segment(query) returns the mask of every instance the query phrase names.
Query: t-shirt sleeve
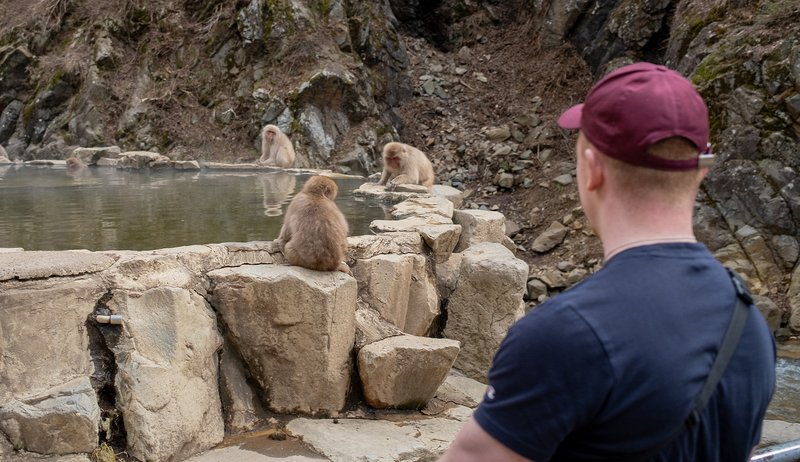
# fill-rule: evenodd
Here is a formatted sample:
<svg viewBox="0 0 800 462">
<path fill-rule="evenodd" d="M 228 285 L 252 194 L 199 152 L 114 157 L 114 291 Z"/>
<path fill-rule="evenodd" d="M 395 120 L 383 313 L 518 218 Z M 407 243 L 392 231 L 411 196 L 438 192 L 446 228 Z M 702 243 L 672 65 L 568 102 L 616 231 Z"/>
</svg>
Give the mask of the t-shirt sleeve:
<svg viewBox="0 0 800 462">
<path fill-rule="evenodd" d="M 571 306 L 559 304 L 554 299 L 529 313 L 511 328 L 495 356 L 489 375 L 489 387 L 483 401 L 473 415 L 479 425 L 493 437 L 522 456 L 538 461 L 548 460 L 568 434 L 584 425 L 601 407 L 613 384 L 613 374 L 605 351 L 595 332 Z"/>
</svg>

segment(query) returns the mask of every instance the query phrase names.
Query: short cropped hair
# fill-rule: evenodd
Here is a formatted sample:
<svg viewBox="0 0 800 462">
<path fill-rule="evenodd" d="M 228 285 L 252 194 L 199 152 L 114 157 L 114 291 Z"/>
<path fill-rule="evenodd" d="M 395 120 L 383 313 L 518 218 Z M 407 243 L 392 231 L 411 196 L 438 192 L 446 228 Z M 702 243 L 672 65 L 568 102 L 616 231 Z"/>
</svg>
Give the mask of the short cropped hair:
<svg viewBox="0 0 800 462">
<path fill-rule="evenodd" d="M 691 196 L 693 199 L 701 180 L 698 170 L 678 171 L 667 171 L 634 165 L 606 156 L 611 171 L 623 191 L 629 192 L 634 197 L 646 197 L 654 193 L 673 200 L 677 200 Z M 700 151 L 690 142 L 686 139 L 681 137 L 672 137 L 660 141 L 649 147 L 646 154 L 672 160 L 682 160 L 696 158 Z"/>
</svg>

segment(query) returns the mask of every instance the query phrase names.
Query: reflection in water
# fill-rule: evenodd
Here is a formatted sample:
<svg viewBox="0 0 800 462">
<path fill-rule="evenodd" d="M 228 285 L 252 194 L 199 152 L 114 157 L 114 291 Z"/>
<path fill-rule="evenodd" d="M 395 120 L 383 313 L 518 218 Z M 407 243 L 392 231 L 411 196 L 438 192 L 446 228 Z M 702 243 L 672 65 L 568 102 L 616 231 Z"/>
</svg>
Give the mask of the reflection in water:
<svg viewBox="0 0 800 462">
<path fill-rule="evenodd" d="M 243 172 L 153 170 L 141 172 L 90 167 L 78 176 L 68 176 L 64 167 L 11 166 L 0 168 L 0 247 L 21 247 L 27 250 L 55 250 L 78 249 L 101 250 L 118 249 L 141 250 L 224 242 L 267 241 L 277 237 L 282 221 L 280 216 L 271 216 L 291 199 L 293 192 L 305 182 L 309 175 L 293 176 L 285 172 L 270 174 Z M 336 203 L 346 216 L 353 235 L 370 233 L 368 226 L 373 219 L 386 219 L 386 212 L 380 204 L 365 202 L 353 197 L 351 191 L 363 183 L 363 179 L 336 179 L 341 190 Z M 267 189 L 274 184 L 276 190 Z"/>
<path fill-rule="evenodd" d="M 76 165 L 70 167 L 68 166 L 66 170 L 66 175 L 76 180 L 79 180 L 85 178 L 91 178 L 92 174 L 88 167 L 82 164 Z"/>
<path fill-rule="evenodd" d="M 283 205 L 288 203 L 295 191 L 296 185 L 296 176 L 292 174 L 284 172 L 274 172 L 276 173 L 261 174 L 256 177 L 261 185 L 263 197 L 264 216 L 275 217 L 282 215 L 283 211 Z"/>
</svg>

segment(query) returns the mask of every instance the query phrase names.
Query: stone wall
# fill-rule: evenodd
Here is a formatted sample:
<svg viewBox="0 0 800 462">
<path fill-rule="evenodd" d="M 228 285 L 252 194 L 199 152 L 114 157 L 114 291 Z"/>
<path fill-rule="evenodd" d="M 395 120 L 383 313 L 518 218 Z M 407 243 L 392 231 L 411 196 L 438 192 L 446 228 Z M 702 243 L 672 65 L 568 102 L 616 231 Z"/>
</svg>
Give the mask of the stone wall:
<svg viewBox="0 0 800 462">
<path fill-rule="evenodd" d="M 405 200 L 392 208 L 396 220 L 373 222 L 374 235 L 349 237 L 348 261 L 354 276 L 287 266 L 270 242 L 225 243 L 146 251 L 0 251 L 0 459 L 24 457 L 27 452 L 54 455 L 89 454 L 108 443 L 141 461 L 174 461 L 187 459 L 220 443 L 225 434 L 244 432 L 266 425 L 270 415 L 336 416 L 358 397 L 374 408 L 420 409 L 430 401 L 454 364 L 468 375 L 483 382 L 492 355 L 510 324 L 522 314 L 528 268 L 504 246 L 504 219 L 483 211 L 454 211 L 453 203 L 443 197 L 458 194 L 437 186 L 438 196 L 415 190 L 390 192 L 393 200 Z M 357 193 L 386 199 L 385 188 L 366 183 Z"/>
</svg>

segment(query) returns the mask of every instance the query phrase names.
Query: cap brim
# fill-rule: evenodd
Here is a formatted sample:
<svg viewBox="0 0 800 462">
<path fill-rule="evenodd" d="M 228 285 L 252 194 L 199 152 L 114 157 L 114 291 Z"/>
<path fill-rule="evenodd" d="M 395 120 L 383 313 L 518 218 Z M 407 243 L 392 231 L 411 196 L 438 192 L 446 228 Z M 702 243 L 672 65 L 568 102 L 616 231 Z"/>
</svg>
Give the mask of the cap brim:
<svg viewBox="0 0 800 462">
<path fill-rule="evenodd" d="M 558 120 L 558 125 L 563 128 L 568 129 L 577 129 L 581 128 L 581 123 L 582 111 L 584 104 L 579 104 L 570 108 L 562 114 Z"/>
</svg>

